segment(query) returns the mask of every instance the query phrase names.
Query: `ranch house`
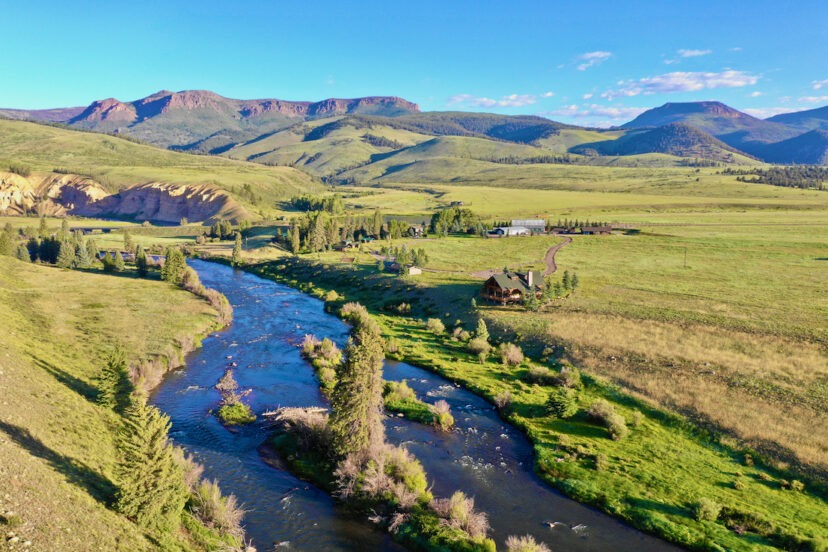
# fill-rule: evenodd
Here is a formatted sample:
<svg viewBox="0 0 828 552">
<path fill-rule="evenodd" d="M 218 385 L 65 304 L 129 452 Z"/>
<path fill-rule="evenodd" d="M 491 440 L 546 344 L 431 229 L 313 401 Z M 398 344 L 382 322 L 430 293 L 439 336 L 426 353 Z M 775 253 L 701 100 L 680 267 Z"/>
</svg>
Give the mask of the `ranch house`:
<svg viewBox="0 0 828 552">
<path fill-rule="evenodd" d="M 529 293 L 534 293 L 537 298 L 541 295 L 543 287 L 543 277 L 541 271 L 530 271 L 525 273 L 502 273 L 493 275 L 485 282 L 482 292 L 482 297 L 490 301 L 502 304 L 521 303 Z"/>
</svg>

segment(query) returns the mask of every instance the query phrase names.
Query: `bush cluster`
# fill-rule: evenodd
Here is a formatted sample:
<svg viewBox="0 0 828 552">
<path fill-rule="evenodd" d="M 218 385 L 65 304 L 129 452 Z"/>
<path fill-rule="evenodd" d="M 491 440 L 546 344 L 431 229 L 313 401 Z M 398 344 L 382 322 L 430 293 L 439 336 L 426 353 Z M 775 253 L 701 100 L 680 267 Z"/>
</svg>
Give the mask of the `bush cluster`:
<svg viewBox="0 0 828 552">
<path fill-rule="evenodd" d="M 625 420 L 621 415 L 616 412 L 611 404 L 605 400 L 599 399 L 592 404 L 587 411 L 590 418 L 607 428 L 612 439 L 617 440 L 623 439 L 627 435 L 628 431 Z"/>
</svg>

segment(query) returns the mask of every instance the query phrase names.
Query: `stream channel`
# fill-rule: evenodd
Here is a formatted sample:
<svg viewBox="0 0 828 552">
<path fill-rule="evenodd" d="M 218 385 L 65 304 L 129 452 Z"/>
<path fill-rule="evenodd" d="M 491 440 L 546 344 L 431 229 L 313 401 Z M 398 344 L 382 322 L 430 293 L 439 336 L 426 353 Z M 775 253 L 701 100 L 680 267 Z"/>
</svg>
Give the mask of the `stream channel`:
<svg viewBox="0 0 828 552">
<path fill-rule="evenodd" d="M 233 432 L 225 428 L 208 412 L 219 404 L 219 394 L 213 387 L 231 363 L 236 363 L 235 376 L 241 388 L 254 390 L 247 399 L 257 414 L 283 406 L 325 406 L 312 367 L 300 357 L 299 345 L 305 334 L 331 338 L 343 349 L 350 329 L 341 320 L 323 311 L 323 302 L 289 287 L 214 263 L 196 260 L 190 262 L 204 284 L 225 294 L 234 308 L 234 324 L 204 340 L 202 347 L 187 358 L 187 366 L 170 374 L 152 396 L 152 402 L 172 419 L 171 438 L 205 466 L 204 477 L 217 480 L 225 493 L 233 493 L 244 506 L 246 532 L 260 552 L 276 550 L 404 550 L 368 521 L 350 515 L 325 492 L 263 462 L 257 450 L 269 434 L 260 422 Z M 532 446 L 521 432 L 502 421 L 489 403 L 439 376 L 404 363 L 386 361 L 385 380 L 405 380 L 428 403 L 444 398 L 451 406 L 457 427 L 448 433 L 392 416 L 385 419 L 388 441 L 406 446 L 423 464 L 436 496 L 448 496 L 457 489 L 475 498 L 476 507 L 488 513 L 493 537 L 501 550 L 507 536 L 530 534 L 556 551 L 648 551 L 677 550 L 673 546 L 635 530 L 606 515 L 563 496 L 544 483 L 533 472 Z"/>
</svg>

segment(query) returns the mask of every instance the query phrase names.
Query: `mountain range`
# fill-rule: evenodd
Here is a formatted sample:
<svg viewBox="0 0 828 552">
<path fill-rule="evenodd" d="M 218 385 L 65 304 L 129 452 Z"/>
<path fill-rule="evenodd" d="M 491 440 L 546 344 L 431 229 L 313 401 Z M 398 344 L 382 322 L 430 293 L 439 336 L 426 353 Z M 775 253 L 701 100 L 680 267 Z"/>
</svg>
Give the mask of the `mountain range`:
<svg viewBox="0 0 828 552">
<path fill-rule="evenodd" d="M 123 102 L 113 98 L 93 102 L 89 106 L 39 110 L 0 109 L 1 117 L 62 124 L 78 129 L 126 135 L 157 146 L 182 151 L 217 155 L 264 164 L 292 166 L 321 177 L 347 180 L 382 177 L 410 169 L 412 165 L 454 159 L 509 163 L 568 163 L 603 164 L 608 156 L 616 163 L 636 164 L 644 158 L 648 163 L 681 164 L 681 158 L 702 159 L 724 164 L 750 164 L 758 161 L 789 164 L 823 164 L 828 162 L 828 107 L 760 119 L 715 101 L 672 103 L 648 110 L 620 127 L 607 130 L 582 128 L 535 116 L 515 116 L 461 112 L 421 112 L 416 104 L 398 97 L 375 96 L 351 99 L 327 99 L 316 102 L 272 99 L 238 100 L 199 90 L 172 92 L 164 90 L 135 101 Z"/>
</svg>

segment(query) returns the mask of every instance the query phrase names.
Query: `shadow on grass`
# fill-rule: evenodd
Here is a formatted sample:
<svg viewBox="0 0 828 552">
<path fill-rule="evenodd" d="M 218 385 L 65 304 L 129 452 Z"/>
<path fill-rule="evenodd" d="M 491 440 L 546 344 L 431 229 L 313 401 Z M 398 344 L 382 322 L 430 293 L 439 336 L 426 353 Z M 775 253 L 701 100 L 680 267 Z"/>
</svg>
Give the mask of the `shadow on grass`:
<svg viewBox="0 0 828 552">
<path fill-rule="evenodd" d="M 28 430 L 0 420 L 0 430 L 16 443 L 27 450 L 31 454 L 46 461 L 54 469 L 64 475 L 69 482 L 83 490 L 98 501 L 108 505 L 112 503 L 117 489 L 113 482 L 76 459 L 63 455 L 53 450 L 31 434 Z"/>
<path fill-rule="evenodd" d="M 73 391 L 77 393 L 90 402 L 96 402 L 98 395 L 98 389 L 94 386 L 74 376 L 52 364 L 46 361 L 36 357 L 32 357 L 35 364 L 46 371 L 62 384 L 66 386 Z"/>
</svg>

